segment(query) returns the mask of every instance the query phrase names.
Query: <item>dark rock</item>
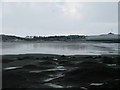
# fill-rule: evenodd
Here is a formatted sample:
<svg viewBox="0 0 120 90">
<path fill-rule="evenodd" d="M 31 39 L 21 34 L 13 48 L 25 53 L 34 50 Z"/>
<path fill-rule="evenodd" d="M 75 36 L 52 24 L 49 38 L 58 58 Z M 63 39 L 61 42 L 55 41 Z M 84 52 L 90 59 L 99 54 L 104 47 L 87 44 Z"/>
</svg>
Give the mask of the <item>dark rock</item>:
<svg viewBox="0 0 120 90">
<path fill-rule="evenodd" d="M 13 60 L 6 59 L 2 60 L 2 63 L 9 63 L 15 61 Z"/>
<path fill-rule="evenodd" d="M 21 68 L 28 69 L 39 69 L 39 67 L 35 65 L 26 65 Z"/>
<path fill-rule="evenodd" d="M 60 56 L 63 57 L 67 57 L 64 55 Z"/>
<path fill-rule="evenodd" d="M 27 79 L 19 73 L 9 72 L 10 71 L 6 72 L 3 72 L 2 75 L 2 87 L 5 88 L 16 88 L 25 87 L 23 86 L 27 83 Z"/>
<path fill-rule="evenodd" d="M 108 64 L 112 64 L 116 63 L 115 59 L 111 57 L 103 57 L 102 60 L 102 62 Z"/>
<path fill-rule="evenodd" d="M 79 63 L 79 68 L 68 72 L 66 74 L 63 78 L 63 81 L 71 82 L 76 83 L 80 82 L 79 83 L 85 82 L 89 83 L 87 82 L 98 81 L 107 80 L 107 79 L 115 77 L 117 72 L 112 72 L 112 69 L 108 67 L 107 66 L 100 63 L 90 62 L 84 62 L 80 64 Z"/>
</svg>

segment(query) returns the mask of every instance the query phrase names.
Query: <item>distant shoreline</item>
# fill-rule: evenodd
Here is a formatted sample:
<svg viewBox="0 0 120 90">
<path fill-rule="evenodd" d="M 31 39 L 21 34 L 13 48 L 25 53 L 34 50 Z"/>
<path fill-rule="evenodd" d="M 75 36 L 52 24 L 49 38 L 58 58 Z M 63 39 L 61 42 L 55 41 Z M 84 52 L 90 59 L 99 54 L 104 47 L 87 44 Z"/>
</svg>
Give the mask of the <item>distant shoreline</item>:
<svg viewBox="0 0 120 90">
<path fill-rule="evenodd" d="M 30 36 L 22 37 L 7 35 L 0 35 L 0 38 L 1 42 L 98 42 L 113 43 L 120 43 L 120 37 L 119 39 L 120 35 L 119 34 L 107 33 L 109 34 L 97 35 L 91 36 L 79 35 L 75 35 L 61 36 L 50 36 L 46 37 L 38 36 Z"/>
</svg>

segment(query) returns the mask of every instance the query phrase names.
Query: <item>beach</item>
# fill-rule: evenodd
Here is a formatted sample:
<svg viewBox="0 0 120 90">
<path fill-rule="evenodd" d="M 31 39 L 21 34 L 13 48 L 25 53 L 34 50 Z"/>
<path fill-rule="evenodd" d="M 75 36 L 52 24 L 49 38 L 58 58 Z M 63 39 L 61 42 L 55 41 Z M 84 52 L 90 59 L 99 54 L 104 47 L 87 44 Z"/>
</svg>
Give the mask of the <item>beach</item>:
<svg viewBox="0 0 120 90">
<path fill-rule="evenodd" d="M 119 89 L 120 75 L 119 77 L 120 71 L 120 56 L 118 55 L 64 55 L 46 54 L 20 54 L 16 55 L 2 55 L 2 85 L 3 89 L 8 88 L 78 88 L 82 90 L 90 90 L 94 88 L 96 89 L 96 88 L 100 89 L 103 88 L 109 89 L 114 88 L 117 90 Z"/>
<path fill-rule="evenodd" d="M 0 73 L 1 81 L 0 88 L 2 85 L 2 90 L 15 89 L 30 90 L 39 89 L 37 90 L 48 89 L 48 90 L 61 88 L 70 89 L 76 88 L 80 90 L 94 90 L 98 89 L 103 90 L 103 89 L 108 90 L 113 89 L 120 90 L 119 83 L 120 85 L 120 57 L 119 53 L 120 49 L 120 35 L 118 26 L 119 18 L 118 12 L 120 9 L 118 9 L 118 2 L 91 2 L 75 0 L 49 0 L 45 1 L 35 0 L 3 0 L 1 4 L 1 8 L 2 12 L 0 16 L 1 21 L 1 25 L 0 42 L 0 55 L 1 59 L 0 64 Z"/>
</svg>

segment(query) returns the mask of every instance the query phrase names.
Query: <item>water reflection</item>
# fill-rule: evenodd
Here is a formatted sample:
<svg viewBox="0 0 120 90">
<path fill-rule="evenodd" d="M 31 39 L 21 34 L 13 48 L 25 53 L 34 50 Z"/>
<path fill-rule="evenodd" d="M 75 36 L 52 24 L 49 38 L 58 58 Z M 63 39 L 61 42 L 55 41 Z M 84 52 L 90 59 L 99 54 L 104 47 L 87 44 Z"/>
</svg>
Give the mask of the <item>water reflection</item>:
<svg viewBox="0 0 120 90">
<path fill-rule="evenodd" d="M 76 43 L 72 42 L 74 43 L 70 42 L 72 43 L 66 42 L 48 42 L 44 43 L 46 42 L 42 43 L 31 43 L 15 42 L 5 42 L 2 44 L 2 48 L 0 45 L 0 49 L 2 50 L 2 54 L 18 54 L 33 53 L 37 53 L 52 54 L 64 54 L 68 55 L 72 54 L 70 55 L 79 54 L 118 54 L 118 43 L 92 43 L 94 42 L 90 43 L 84 43 L 78 42 Z"/>
</svg>

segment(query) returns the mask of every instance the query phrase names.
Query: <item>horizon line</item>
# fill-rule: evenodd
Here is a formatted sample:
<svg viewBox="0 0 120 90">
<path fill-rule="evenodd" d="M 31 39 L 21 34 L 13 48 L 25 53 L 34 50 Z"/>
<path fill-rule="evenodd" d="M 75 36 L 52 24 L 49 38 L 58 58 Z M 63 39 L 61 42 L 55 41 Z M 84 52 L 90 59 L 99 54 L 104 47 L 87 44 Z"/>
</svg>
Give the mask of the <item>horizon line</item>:
<svg viewBox="0 0 120 90">
<path fill-rule="evenodd" d="M 76 35 L 83 36 L 87 36 L 100 35 L 105 35 L 111 33 L 114 34 L 118 34 L 119 36 L 119 33 L 117 33 L 109 32 L 109 33 L 105 33 L 97 34 L 88 34 L 90 35 L 86 34 L 67 34 L 55 35 L 23 35 L 23 36 L 15 34 L 10 34 L 0 33 L 0 35 L 5 35 L 16 36 L 20 37 L 33 36 L 40 36 L 44 37 L 55 36 L 65 36 Z"/>
</svg>

